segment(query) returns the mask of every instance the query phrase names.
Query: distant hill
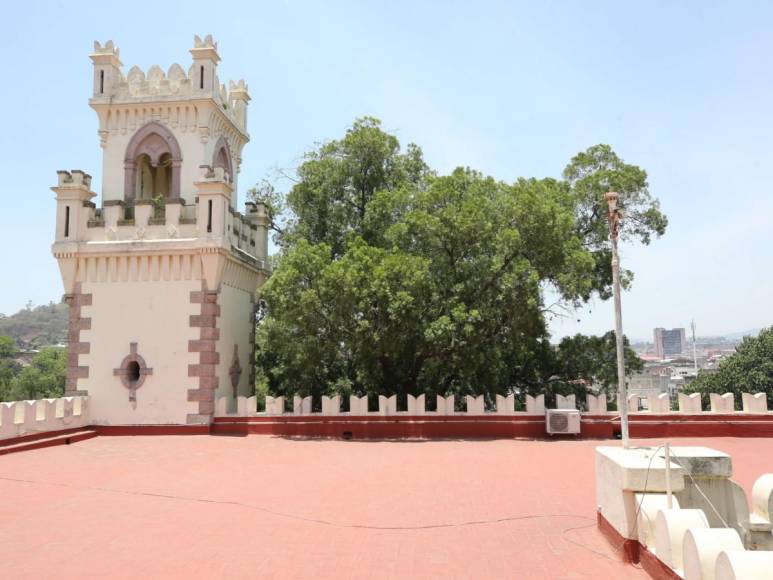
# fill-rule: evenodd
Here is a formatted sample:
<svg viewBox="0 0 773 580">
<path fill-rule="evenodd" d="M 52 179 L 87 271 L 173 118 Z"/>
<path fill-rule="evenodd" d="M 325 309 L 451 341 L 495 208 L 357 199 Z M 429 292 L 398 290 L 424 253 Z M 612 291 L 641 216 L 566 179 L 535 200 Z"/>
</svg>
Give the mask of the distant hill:
<svg viewBox="0 0 773 580">
<path fill-rule="evenodd" d="M 0 314 L 0 334 L 13 337 L 20 348 L 37 348 L 42 346 L 59 344 L 67 342 L 68 306 L 62 303 L 56 304 L 52 302 L 48 305 L 36 306 L 30 304 L 25 308 L 10 316 Z"/>
<path fill-rule="evenodd" d="M 746 336 L 755 337 L 760 333 L 761 329 L 756 327 L 755 329 L 751 329 L 746 331 L 729 334 L 725 335 L 725 338 L 733 340 L 739 340 Z"/>
</svg>

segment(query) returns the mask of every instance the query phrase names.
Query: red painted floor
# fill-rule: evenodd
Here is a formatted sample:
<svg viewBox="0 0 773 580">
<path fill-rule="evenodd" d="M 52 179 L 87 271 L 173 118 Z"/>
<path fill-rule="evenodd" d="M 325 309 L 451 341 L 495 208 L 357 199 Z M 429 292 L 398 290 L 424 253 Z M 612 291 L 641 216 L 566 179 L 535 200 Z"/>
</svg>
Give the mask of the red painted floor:
<svg viewBox="0 0 773 580">
<path fill-rule="evenodd" d="M 266 437 L 161 436 L 155 437 L 101 437 L 70 445 L 3 456 L 0 461 L 0 571 L 2 578 L 490 578 L 614 579 L 647 577 L 642 571 L 620 562 L 595 528 L 593 451 L 600 441 L 532 441 L 516 440 L 397 442 L 294 440 Z M 725 439 L 671 440 L 675 444 L 708 445 L 733 454 L 737 480 L 749 491 L 756 476 L 773 469 L 773 439 Z"/>
</svg>

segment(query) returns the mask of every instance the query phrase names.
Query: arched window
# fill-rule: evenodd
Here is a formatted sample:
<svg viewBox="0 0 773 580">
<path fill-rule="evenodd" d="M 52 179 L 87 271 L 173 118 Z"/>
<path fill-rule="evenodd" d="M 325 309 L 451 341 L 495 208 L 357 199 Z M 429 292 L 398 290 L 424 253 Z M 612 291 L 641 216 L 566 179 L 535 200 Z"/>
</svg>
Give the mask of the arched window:
<svg viewBox="0 0 773 580">
<path fill-rule="evenodd" d="M 215 144 L 212 162 L 212 167 L 215 168 L 219 167 L 223 168 L 228 175 L 229 182 L 233 182 L 233 167 L 231 157 L 230 149 L 227 142 L 222 135 Z"/>
<path fill-rule="evenodd" d="M 136 199 L 149 199 L 160 195 L 166 198 L 180 198 L 180 169 L 182 161 L 180 148 L 173 134 L 162 123 L 152 122 L 145 125 L 134 134 L 127 147 L 125 158 L 125 201 L 130 202 Z"/>
<path fill-rule="evenodd" d="M 143 153 L 135 160 L 135 199 L 150 199 L 160 196 L 164 198 L 170 197 L 170 193 L 172 188 L 172 159 L 171 154 L 167 153 L 161 155 L 157 165 L 153 165 L 151 159 L 148 155 Z"/>
</svg>

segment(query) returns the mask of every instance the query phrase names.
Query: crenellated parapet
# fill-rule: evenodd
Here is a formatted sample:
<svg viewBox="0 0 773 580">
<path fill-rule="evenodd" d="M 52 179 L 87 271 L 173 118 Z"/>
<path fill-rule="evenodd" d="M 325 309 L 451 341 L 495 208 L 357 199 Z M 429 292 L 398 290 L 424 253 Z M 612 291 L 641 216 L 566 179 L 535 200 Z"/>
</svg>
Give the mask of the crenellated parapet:
<svg viewBox="0 0 773 580">
<path fill-rule="evenodd" d="M 325 415 L 349 414 L 398 415 L 402 414 L 419 415 L 429 414 L 452 415 L 546 415 L 545 395 L 524 395 L 518 398 L 512 393 L 506 396 L 497 395 L 490 405 L 486 403 L 482 394 L 476 397 L 468 395 L 464 397 L 462 405 L 457 406 L 454 395 L 436 397 L 434 408 L 430 408 L 424 395 L 407 395 L 403 407 L 399 408 L 396 396 L 378 396 L 371 410 L 367 397 L 349 396 L 347 411 L 342 399 L 338 396 L 320 398 L 320 412 L 312 412 L 312 396 L 295 396 L 292 403 L 292 413 L 296 415 L 320 414 Z M 724 395 L 717 395 L 710 410 L 702 410 L 700 396 L 696 394 L 681 396 L 678 410 L 671 410 L 667 394 L 651 397 L 628 396 L 632 415 L 643 416 L 669 414 L 675 417 L 702 414 L 769 415 L 765 393 L 743 394 L 743 411 L 736 411 L 733 404 L 733 395 L 729 393 Z M 617 411 L 608 411 L 606 394 L 596 395 L 587 394 L 583 411 L 588 416 L 599 415 L 617 416 Z M 283 397 L 266 396 L 263 405 L 266 414 L 284 414 L 286 404 Z M 557 395 L 553 409 L 578 409 L 578 403 L 574 395 L 565 396 Z M 258 415 L 258 398 L 252 397 L 239 403 L 238 408 L 243 410 L 246 415 Z M 223 416 L 235 414 L 223 406 L 220 410 Z M 722 401 L 721 407 L 716 401 Z"/>
<path fill-rule="evenodd" d="M 58 431 L 83 427 L 90 425 L 89 406 L 89 398 L 85 396 L 68 397 L 0 403 L 0 440 L 27 436 L 34 434 Z"/>
</svg>

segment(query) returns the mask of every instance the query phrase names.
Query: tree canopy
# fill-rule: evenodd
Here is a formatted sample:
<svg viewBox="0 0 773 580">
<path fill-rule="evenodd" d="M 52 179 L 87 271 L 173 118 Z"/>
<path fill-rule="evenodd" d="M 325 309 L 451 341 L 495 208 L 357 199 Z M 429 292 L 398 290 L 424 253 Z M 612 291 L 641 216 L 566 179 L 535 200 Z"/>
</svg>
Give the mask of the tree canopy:
<svg viewBox="0 0 773 580">
<path fill-rule="evenodd" d="M 13 338 L 0 334 L 0 401 L 33 400 L 35 399 L 61 397 L 64 393 L 67 357 L 67 350 L 59 347 L 46 347 L 35 353 L 29 365 L 23 366 L 17 359 L 19 351 Z"/>
<path fill-rule="evenodd" d="M 485 394 L 542 391 L 562 365 L 549 341 L 546 317 L 552 310 L 543 297 L 549 288 L 565 306 L 576 307 L 597 296 L 605 300 L 611 293 L 610 251 L 603 193 L 614 187 L 620 194 L 620 206 L 627 216 L 622 230 L 627 239 L 647 244 L 665 231 L 666 219 L 650 195 L 644 170 L 624 163 L 608 146 L 599 144 L 572 158 L 561 179 L 523 178 L 509 184 L 469 168 L 458 168 L 446 176 L 429 169 L 418 146 L 410 144 L 403 151 L 396 137 L 385 132 L 376 118 L 358 119 L 341 139 L 325 143 L 306 155 L 297 171 L 297 181 L 285 197 L 288 219 L 276 231 L 280 251 L 275 272 L 261 291 L 263 310 L 257 334 L 259 372 L 272 392 L 283 394 L 364 393 L 395 394 Z M 256 189 L 256 198 L 277 207 L 275 189 Z"/>
<path fill-rule="evenodd" d="M 684 392 L 689 393 L 697 392 L 701 394 L 706 406 L 710 393 L 733 393 L 737 408 L 742 404 L 742 393 L 766 393 L 769 407 L 773 408 L 773 327 L 761 330 L 757 337 L 744 337 L 735 353 L 720 361 L 716 372 L 699 372 L 698 377 L 684 388 Z"/>
</svg>

